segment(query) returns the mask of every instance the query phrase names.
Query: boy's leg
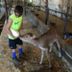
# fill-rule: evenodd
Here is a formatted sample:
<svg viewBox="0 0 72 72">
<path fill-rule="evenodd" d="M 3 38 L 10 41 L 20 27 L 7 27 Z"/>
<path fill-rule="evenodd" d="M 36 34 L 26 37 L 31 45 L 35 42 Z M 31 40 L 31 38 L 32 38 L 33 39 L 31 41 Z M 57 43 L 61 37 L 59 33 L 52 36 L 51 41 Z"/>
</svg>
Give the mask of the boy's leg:
<svg viewBox="0 0 72 72">
<path fill-rule="evenodd" d="M 11 55 L 12 59 L 16 59 L 17 58 L 16 54 L 16 50 L 14 49 L 12 49 L 12 57 Z"/>
<path fill-rule="evenodd" d="M 13 40 L 9 39 L 9 47 L 11 48 L 12 52 L 11 56 L 14 60 L 16 57 L 16 45 L 15 40 Z"/>
<path fill-rule="evenodd" d="M 15 40 L 13 40 L 9 39 L 9 46 L 12 52 L 11 51 L 11 55 L 12 59 L 16 59 L 17 58 L 16 53 L 16 47 L 17 49 Z"/>
<path fill-rule="evenodd" d="M 20 44 L 18 48 L 19 54 L 19 58 L 23 58 L 24 53 L 23 48 L 22 44 L 21 46 Z"/>
<path fill-rule="evenodd" d="M 12 61 L 15 65 L 19 65 L 19 61 L 16 55 L 16 50 L 14 49 L 12 49 Z"/>
<path fill-rule="evenodd" d="M 12 60 L 15 65 L 18 65 L 19 63 L 19 61 L 16 55 L 16 50 L 14 49 L 12 49 Z"/>
<path fill-rule="evenodd" d="M 16 41 L 14 40 L 9 39 L 9 47 L 10 47 L 12 51 L 11 55 L 13 63 L 17 65 L 18 63 L 19 65 L 19 60 L 17 59 L 16 52 Z"/>
<path fill-rule="evenodd" d="M 19 37 L 16 41 L 16 42 L 18 45 L 18 47 L 19 57 L 22 57 L 24 53 L 23 48 L 23 44 L 22 39 L 21 41 Z"/>
</svg>

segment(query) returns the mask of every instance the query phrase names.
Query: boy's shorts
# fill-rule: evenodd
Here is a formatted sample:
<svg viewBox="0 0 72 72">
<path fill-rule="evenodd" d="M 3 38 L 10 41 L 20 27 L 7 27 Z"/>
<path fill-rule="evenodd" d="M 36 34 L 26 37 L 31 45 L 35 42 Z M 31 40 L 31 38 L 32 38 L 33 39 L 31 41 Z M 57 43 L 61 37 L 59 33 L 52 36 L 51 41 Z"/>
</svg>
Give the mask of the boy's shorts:
<svg viewBox="0 0 72 72">
<path fill-rule="evenodd" d="M 11 39 L 9 39 L 9 47 L 12 49 L 16 49 L 17 47 L 17 45 L 23 45 L 23 43 L 21 39 L 19 38 L 13 40 Z"/>
</svg>

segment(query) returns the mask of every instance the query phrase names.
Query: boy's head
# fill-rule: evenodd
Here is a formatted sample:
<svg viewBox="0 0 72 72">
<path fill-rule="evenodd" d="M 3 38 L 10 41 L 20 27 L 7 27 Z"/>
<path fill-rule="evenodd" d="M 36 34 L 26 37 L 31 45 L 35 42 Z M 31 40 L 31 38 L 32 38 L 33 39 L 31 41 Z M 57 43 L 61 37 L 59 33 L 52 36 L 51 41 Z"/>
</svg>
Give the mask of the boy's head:
<svg viewBox="0 0 72 72">
<path fill-rule="evenodd" d="M 23 13 L 23 7 L 19 5 L 16 6 L 14 11 L 16 16 L 21 16 Z"/>
</svg>

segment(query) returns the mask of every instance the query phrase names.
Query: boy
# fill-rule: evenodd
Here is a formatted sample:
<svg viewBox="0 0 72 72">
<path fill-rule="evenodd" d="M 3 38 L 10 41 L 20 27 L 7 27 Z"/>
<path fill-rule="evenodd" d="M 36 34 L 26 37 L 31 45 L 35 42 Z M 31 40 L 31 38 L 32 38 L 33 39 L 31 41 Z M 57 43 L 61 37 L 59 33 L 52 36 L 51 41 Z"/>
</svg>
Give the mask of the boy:
<svg viewBox="0 0 72 72">
<path fill-rule="evenodd" d="M 9 46 L 12 50 L 12 55 L 11 56 L 13 60 L 17 62 L 18 60 L 16 54 L 16 50 L 18 44 L 19 46 L 19 50 L 18 48 L 19 54 L 19 58 L 21 58 L 23 54 L 23 50 L 22 47 L 23 43 L 21 39 L 20 41 L 19 34 L 19 33 L 21 29 L 23 20 L 22 13 L 23 15 L 23 10 L 22 6 L 18 5 L 17 5 L 14 10 L 14 12 L 10 17 L 9 15 L 9 19 L 7 25 L 7 30 L 6 28 L 7 32 L 9 41 Z M 14 34 L 15 32 L 16 34 Z M 17 36 L 15 35 L 17 34 Z M 14 32 L 14 33 L 13 34 L 13 32 Z"/>
</svg>

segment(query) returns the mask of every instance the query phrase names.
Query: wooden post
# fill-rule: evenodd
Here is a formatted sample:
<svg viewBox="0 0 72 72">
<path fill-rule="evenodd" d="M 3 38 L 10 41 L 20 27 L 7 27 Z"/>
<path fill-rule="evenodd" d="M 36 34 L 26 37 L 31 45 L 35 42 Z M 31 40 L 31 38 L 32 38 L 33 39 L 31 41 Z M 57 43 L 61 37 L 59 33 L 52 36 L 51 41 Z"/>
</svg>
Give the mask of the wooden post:
<svg viewBox="0 0 72 72">
<path fill-rule="evenodd" d="M 4 0 L 5 4 L 6 16 L 7 21 L 8 19 L 8 13 L 7 4 L 6 0 Z"/>
<path fill-rule="evenodd" d="M 49 12 L 48 4 L 48 0 L 45 0 L 45 24 L 47 25 L 48 24 Z"/>
<path fill-rule="evenodd" d="M 67 25 L 68 19 L 69 9 L 70 1 L 68 0 L 67 4 L 66 15 L 65 13 L 64 25 L 64 33 L 68 32 L 67 31 Z"/>
<path fill-rule="evenodd" d="M 24 11 L 26 17 L 26 0 L 24 0 L 24 9 L 25 13 Z"/>
<path fill-rule="evenodd" d="M 39 5 L 39 9 L 41 9 L 41 0 L 40 0 Z"/>
</svg>

